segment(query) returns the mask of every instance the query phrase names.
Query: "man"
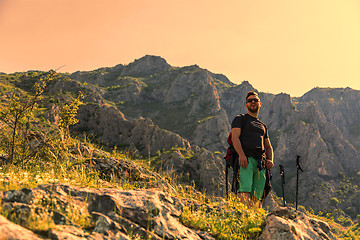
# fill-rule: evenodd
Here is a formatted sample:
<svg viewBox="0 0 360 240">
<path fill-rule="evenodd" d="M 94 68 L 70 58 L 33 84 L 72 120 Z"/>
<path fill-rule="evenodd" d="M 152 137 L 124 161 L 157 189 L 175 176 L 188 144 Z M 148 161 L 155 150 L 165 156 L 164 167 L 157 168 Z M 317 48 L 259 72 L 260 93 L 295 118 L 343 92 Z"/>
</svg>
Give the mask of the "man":
<svg viewBox="0 0 360 240">
<path fill-rule="evenodd" d="M 257 93 L 251 91 L 247 94 L 245 107 L 246 107 L 249 113 L 236 116 L 232 122 L 231 139 L 234 147 L 239 156 L 238 159 L 240 168 L 239 171 L 239 186 L 238 195 L 243 202 L 249 205 L 251 203 L 258 206 L 263 195 L 266 178 L 266 168 L 269 169 L 273 167 L 273 150 L 270 142 L 266 125 L 258 119 L 258 115 L 261 103 Z"/>
</svg>

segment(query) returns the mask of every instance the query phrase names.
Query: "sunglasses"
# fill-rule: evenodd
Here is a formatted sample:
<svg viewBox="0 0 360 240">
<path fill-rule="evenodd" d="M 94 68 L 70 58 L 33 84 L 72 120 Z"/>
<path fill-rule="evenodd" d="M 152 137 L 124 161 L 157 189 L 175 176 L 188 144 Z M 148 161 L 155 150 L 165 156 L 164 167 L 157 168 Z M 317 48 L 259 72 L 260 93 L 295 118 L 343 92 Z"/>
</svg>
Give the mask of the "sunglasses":
<svg viewBox="0 0 360 240">
<path fill-rule="evenodd" d="M 250 99 L 245 100 L 249 103 L 254 102 L 258 102 L 261 100 L 254 98 Z"/>
</svg>

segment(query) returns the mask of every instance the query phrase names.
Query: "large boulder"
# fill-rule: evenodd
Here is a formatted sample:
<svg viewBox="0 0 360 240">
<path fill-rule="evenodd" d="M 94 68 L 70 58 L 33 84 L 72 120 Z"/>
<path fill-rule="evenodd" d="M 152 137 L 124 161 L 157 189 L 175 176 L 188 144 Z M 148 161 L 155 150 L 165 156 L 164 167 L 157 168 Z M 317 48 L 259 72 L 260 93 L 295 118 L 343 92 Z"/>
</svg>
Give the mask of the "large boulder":
<svg viewBox="0 0 360 240">
<path fill-rule="evenodd" d="M 331 230 L 330 226 L 325 222 L 314 218 L 310 218 L 305 214 L 292 208 L 286 208 L 280 207 L 270 212 L 266 217 L 266 226 L 258 240 L 274 240 L 272 239 L 281 240 L 308 240 L 319 239 L 333 240 L 337 239 Z"/>
</svg>

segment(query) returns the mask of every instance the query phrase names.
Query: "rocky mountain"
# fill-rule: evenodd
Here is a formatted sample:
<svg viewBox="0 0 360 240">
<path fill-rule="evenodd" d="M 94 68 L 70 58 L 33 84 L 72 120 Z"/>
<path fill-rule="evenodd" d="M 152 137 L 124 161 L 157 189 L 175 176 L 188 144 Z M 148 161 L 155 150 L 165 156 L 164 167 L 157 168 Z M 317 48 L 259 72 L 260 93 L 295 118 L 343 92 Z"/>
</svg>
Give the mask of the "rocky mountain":
<svg viewBox="0 0 360 240">
<path fill-rule="evenodd" d="M 161 128 L 178 134 L 188 140 L 190 144 L 194 144 L 212 151 L 224 152 L 227 146 L 226 139 L 230 129 L 230 123 L 237 114 L 246 112 L 244 105 L 244 100 L 247 92 L 251 90 L 257 91 L 250 83 L 245 81 L 238 85 L 232 83 L 225 76 L 212 73 L 195 65 L 186 67 L 170 67 L 163 58 L 152 56 L 146 56 L 126 66 L 120 65 L 113 68 L 104 68 L 89 72 L 76 72 L 68 77 L 81 82 L 98 86 L 103 92 L 101 97 L 111 102 L 130 119 L 137 119 L 141 117 L 149 118 Z M 360 110 L 360 92 L 349 88 L 341 89 L 335 89 L 315 88 L 300 98 L 293 98 L 284 93 L 277 95 L 259 92 L 263 104 L 260 113 L 260 119 L 268 125 L 275 154 L 276 165 L 273 171 L 273 181 L 276 192 L 280 195 L 280 182 L 278 164 L 284 164 L 287 180 L 286 191 L 289 202 L 294 200 L 294 193 L 296 170 L 295 160 L 297 155 L 301 156 L 301 163 L 305 173 L 301 173 L 299 202 L 307 206 L 311 206 L 316 210 L 321 210 L 324 204 L 328 206 L 329 197 L 337 197 L 336 190 L 331 191 L 323 200 L 319 201 L 320 187 L 324 185 L 334 190 L 341 183 L 340 172 L 348 176 L 356 176 L 356 172 L 360 170 Z M 360 212 L 357 207 L 355 211 Z"/>
<path fill-rule="evenodd" d="M 232 119 L 238 114 L 246 112 L 244 99 L 249 90 L 257 91 L 249 82 L 245 81 L 238 85 L 233 83 L 223 75 L 213 73 L 196 65 L 183 67 L 172 67 L 162 57 L 146 56 L 126 65 L 119 65 L 86 72 L 75 72 L 49 84 L 46 93 L 56 96 L 60 92 L 69 92 L 71 96 L 82 90 L 85 96 L 84 105 L 80 107 L 78 116 L 79 122 L 72 130 L 77 134 L 84 132 L 96 136 L 100 142 L 109 146 L 129 147 L 143 156 L 160 154 L 159 161 L 177 175 L 187 174 L 200 186 L 215 194 L 223 194 L 224 178 L 224 164 L 221 152 L 225 152 L 227 145 L 226 141 Z M 355 219 L 360 207 L 356 200 L 360 195 L 358 185 L 358 172 L 360 168 L 360 91 L 348 88 L 342 89 L 315 88 L 299 98 L 294 98 L 284 93 L 275 95 L 270 93 L 258 92 L 262 102 L 259 118 L 268 125 L 270 138 L 274 149 L 276 165 L 273 169 L 273 185 L 277 195 L 282 195 L 278 165 L 282 163 L 285 167 L 286 180 L 285 191 L 288 202 L 294 202 L 295 198 L 296 170 L 295 159 L 299 155 L 304 172 L 300 172 L 300 182 L 299 203 L 316 211 L 335 210 L 338 206 Z M 26 88 L 30 84 L 28 80 L 17 83 L 19 87 Z M 334 207 L 329 201 L 335 197 L 340 203 Z M 351 182 L 351 187 L 343 187 L 346 181 Z M 172 149 L 175 145 L 180 149 Z"/>
<path fill-rule="evenodd" d="M 206 70 L 200 68 L 196 65 L 182 68 L 178 68 L 170 67 L 162 58 L 151 56 L 146 56 L 143 58 L 135 61 L 127 66 L 116 67 L 96 70 L 92 72 L 77 72 L 71 75 L 70 78 L 84 82 L 98 85 L 107 91 L 103 95 L 104 99 L 115 103 L 117 108 L 130 118 L 136 118 L 143 117 L 152 119 L 159 127 L 176 133 L 187 139 L 192 143 L 211 150 L 222 149 L 226 146 L 224 141 L 219 141 L 219 139 L 225 139 L 229 131 L 229 126 L 227 116 L 225 111 L 221 106 L 219 92 L 233 85 L 224 76 L 213 74 Z M 138 71 L 132 75 L 133 69 L 143 69 L 142 73 Z"/>
</svg>

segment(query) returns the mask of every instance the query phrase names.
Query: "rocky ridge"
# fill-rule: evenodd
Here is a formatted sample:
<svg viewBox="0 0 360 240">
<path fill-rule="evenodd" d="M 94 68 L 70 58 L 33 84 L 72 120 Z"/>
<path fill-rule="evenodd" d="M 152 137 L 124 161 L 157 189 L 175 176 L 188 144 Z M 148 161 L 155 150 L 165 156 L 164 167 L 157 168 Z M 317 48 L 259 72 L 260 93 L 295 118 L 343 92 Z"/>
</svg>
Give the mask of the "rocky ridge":
<svg viewBox="0 0 360 240">
<path fill-rule="evenodd" d="M 224 76 L 212 73 L 195 65 L 181 68 L 169 67 L 157 67 L 160 62 L 167 62 L 159 57 L 151 57 L 147 56 L 129 64 L 132 68 L 138 65 L 138 69 L 144 68 L 143 74 L 138 73 L 131 75 L 124 70 L 125 66 L 93 71 L 90 78 L 90 73 L 77 73 L 70 76 L 75 79 L 107 87 L 102 96 L 109 101 L 115 102 L 117 107 L 130 119 L 142 117 L 150 118 L 159 127 L 178 134 L 188 140 L 190 144 L 200 146 L 212 151 L 225 151 L 227 134 L 230 130 L 230 123 L 234 116 L 240 113 L 246 112 L 244 100 L 247 92 L 251 90 L 257 91 L 249 82 L 245 81 L 238 85 L 233 84 Z M 351 176 L 360 168 L 359 145 L 360 129 L 359 120 L 360 95 L 358 91 L 349 88 L 341 89 L 329 89 L 315 88 L 300 98 L 293 98 L 284 93 L 280 94 L 259 93 L 262 100 L 262 107 L 260 113 L 260 119 L 268 125 L 276 159 L 276 164 L 284 164 L 288 179 L 287 194 L 292 202 L 295 183 L 294 173 L 296 169 L 294 163 L 297 155 L 301 155 L 301 162 L 305 171 L 302 185 L 304 194 L 300 196 L 300 202 L 306 206 L 311 206 L 317 211 L 321 210 L 321 206 L 328 205 L 324 199 L 320 204 L 313 196 L 316 191 L 313 187 L 326 184 L 334 187 L 340 183 L 339 173 L 343 172 Z M 279 169 L 275 167 L 273 171 L 273 182 L 274 188 L 280 196 L 280 184 Z M 98 76 L 103 76 L 103 81 L 97 80 Z M 148 69 L 157 69 L 151 73 Z M 335 191 L 330 197 L 336 197 Z"/>
</svg>

